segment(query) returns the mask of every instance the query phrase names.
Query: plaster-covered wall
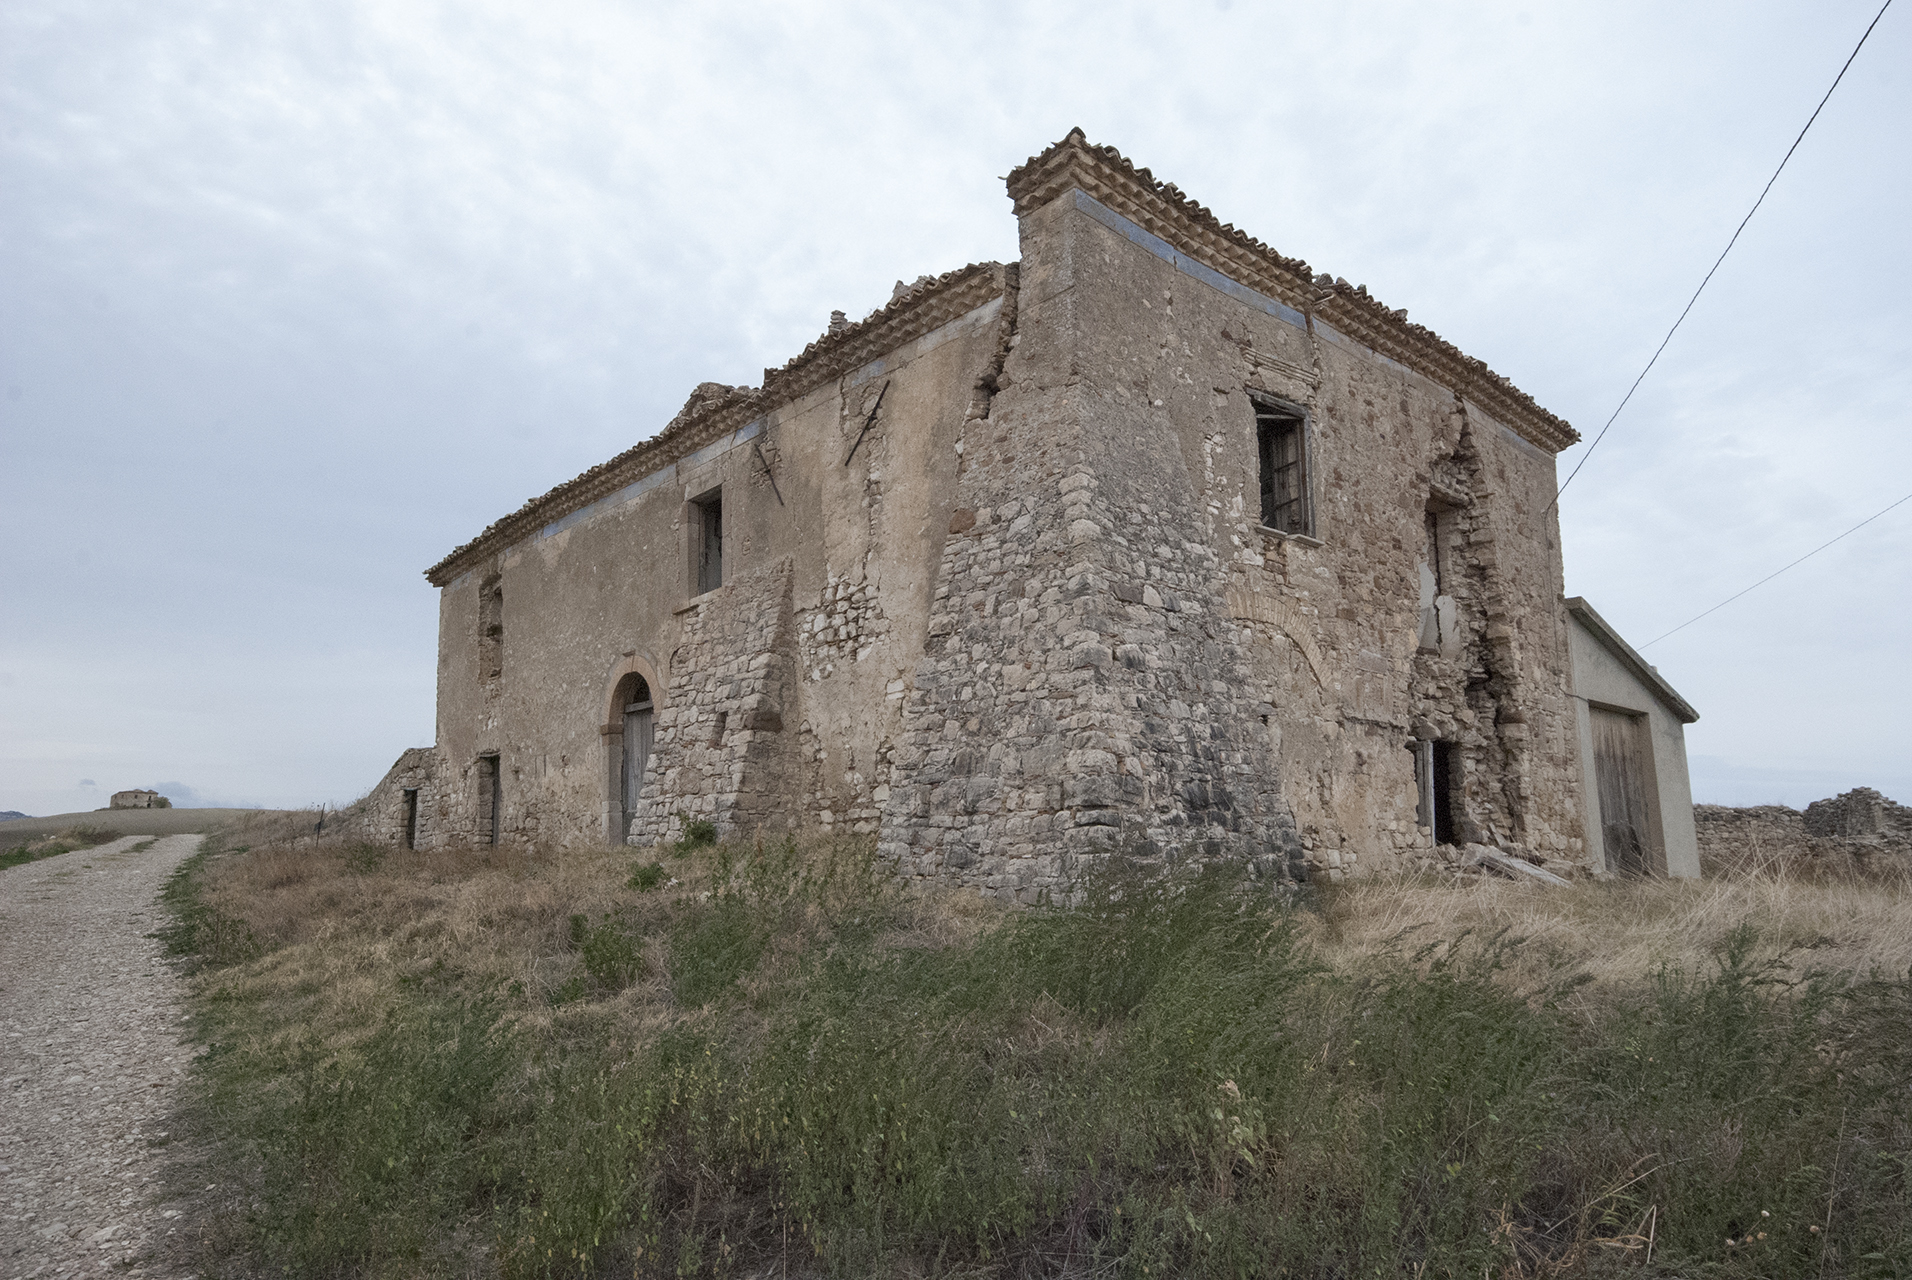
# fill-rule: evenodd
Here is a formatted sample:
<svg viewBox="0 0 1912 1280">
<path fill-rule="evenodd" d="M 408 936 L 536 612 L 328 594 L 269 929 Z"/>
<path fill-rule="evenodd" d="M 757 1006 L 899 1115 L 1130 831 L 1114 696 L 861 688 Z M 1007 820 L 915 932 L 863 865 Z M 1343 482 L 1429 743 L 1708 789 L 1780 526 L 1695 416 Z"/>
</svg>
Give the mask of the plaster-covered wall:
<svg viewBox="0 0 1912 1280">
<path fill-rule="evenodd" d="M 1002 295 L 755 419 L 593 507 L 544 529 L 461 573 L 442 589 L 435 833 L 480 842 L 490 836 L 483 757 L 496 754 L 502 774 L 502 838 L 554 844 L 669 838 L 682 816 L 716 819 L 721 830 L 808 823 L 872 831 L 901 700 L 897 682 L 906 679 L 926 629 L 930 591 L 952 500 L 956 434 L 978 381 L 996 354 Z M 641 673 L 657 699 L 656 739 L 639 811 L 622 815 L 614 794 L 623 727 L 612 699 L 621 677 Z M 696 498 L 722 492 L 724 585 L 703 595 L 695 591 Z M 743 393 L 707 383 L 686 411 L 695 415 Z M 491 592 L 502 592 L 502 609 L 486 607 Z"/>
<path fill-rule="evenodd" d="M 1590 706 L 1600 706 L 1645 717 L 1666 874 L 1680 878 L 1698 878 L 1701 870 L 1684 739 L 1684 720 L 1579 616 L 1567 610 L 1579 752 L 1583 765 L 1582 790 L 1585 806 L 1589 864 L 1597 869 L 1610 869 L 1601 838 L 1602 827 L 1599 792 L 1595 778 L 1593 730 Z"/>
<path fill-rule="evenodd" d="M 756 389 L 704 385 L 664 433 L 510 515 L 430 572 L 442 590 L 438 741 L 427 803 L 433 840 L 490 839 L 489 759 L 499 762 L 501 839 L 555 844 L 672 838 L 690 816 L 735 833 L 794 824 L 875 834 L 899 872 L 1027 901 L 1065 885 L 1077 854 L 1112 848 L 1244 855 L 1269 876 L 1341 875 L 1439 857 L 1414 762 L 1423 743 L 1451 744 L 1457 838 L 1568 860 L 1584 855 L 1554 493 L 1554 451 L 1576 437 L 1503 379 L 1352 288 L 1251 242 L 1124 160 L 1073 135 L 1011 175 L 1023 257 L 920 282 L 859 325 L 842 324 Z M 1253 396 L 1305 413 L 1312 528 L 1298 537 L 1262 527 Z M 655 698 L 655 738 L 641 802 L 628 814 L 618 803 L 621 683 L 641 675 Z M 698 499 L 722 491 L 725 585 L 697 594 Z"/>
<path fill-rule="evenodd" d="M 1119 216 L 1075 189 L 1023 214 L 1019 325 L 989 420 L 971 433 L 960 479 L 963 508 L 975 512 L 946 549 L 939 609 L 907 717 L 906 783 L 884 829 L 893 852 L 914 875 L 966 881 L 1024 898 L 1060 883 L 1071 851 L 1103 844 L 1235 849 L 1302 873 L 1395 867 L 1430 850 L 1432 831 L 1419 823 L 1413 740 L 1450 739 L 1462 746 L 1464 838 L 1572 859 L 1581 853 L 1567 655 L 1554 607 L 1561 588 L 1552 455 L 1520 439 L 1464 399 L 1299 313 L 1195 279 Z M 1308 409 L 1315 536 L 1289 537 L 1261 527 L 1252 389 Z M 1444 503 L 1450 580 L 1441 594 L 1447 641 L 1423 647 L 1425 520 L 1430 501 Z"/>
</svg>

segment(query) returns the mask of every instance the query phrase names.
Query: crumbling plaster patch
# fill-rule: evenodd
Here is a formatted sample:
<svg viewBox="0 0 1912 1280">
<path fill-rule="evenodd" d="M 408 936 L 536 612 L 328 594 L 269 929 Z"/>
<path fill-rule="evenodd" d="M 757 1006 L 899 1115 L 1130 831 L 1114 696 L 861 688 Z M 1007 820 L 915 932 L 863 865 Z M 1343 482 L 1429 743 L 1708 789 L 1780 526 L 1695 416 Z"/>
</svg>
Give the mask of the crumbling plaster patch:
<svg viewBox="0 0 1912 1280">
<path fill-rule="evenodd" d="M 628 839 L 667 840 L 693 815 L 734 833 L 793 824 L 874 834 L 898 871 L 1025 901 L 1066 888 L 1077 856 L 1112 848 L 1247 856 L 1266 875 L 1339 875 L 1439 856 L 1421 819 L 1412 745 L 1453 743 L 1465 838 L 1564 858 L 1579 852 L 1578 764 L 1562 618 L 1552 453 L 1574 434 L 1499 377 L 1345 283 L 1253 243 L 1124 161 L 1073 136 L 1012 174 L 1023 259 L 919 280 L 861 324 L 838 317 L 824 336 L 758 389 L 702 384 L 666 432 L 510 516 L 431 571 L 443 589 L 437 786 L 444 838 L 481 831 L 474 763 L 495 750 L 508 770 L 503 827 L 509 839 L 601 840 L 608 784 L 602 736 L 607 654 L 656 654 L 657 738 Z M 1305 412 L 1311 527 L 1286 534 L 1261 525 L 1253 396 Z M 726 583 L 692 599 L 688 500 L 722 493 Z M 501 673 L 488 680 L 471 654 L 483 583 L 495 576 L 505 592 Z M 1432 593 L 1425 521 L 1437 504 L 1444 558 Z"/>
</svg>

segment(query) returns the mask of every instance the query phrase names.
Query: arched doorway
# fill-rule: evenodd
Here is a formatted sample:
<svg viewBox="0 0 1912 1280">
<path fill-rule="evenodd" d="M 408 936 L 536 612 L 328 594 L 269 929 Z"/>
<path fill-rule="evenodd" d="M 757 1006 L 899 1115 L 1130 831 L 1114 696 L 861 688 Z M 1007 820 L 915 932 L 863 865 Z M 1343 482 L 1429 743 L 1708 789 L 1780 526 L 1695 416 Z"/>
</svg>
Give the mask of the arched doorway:
<svg viewBox="0 0 1912 1280">
<path fill-rule="evenodd" d="M 654 703 L 648 683 L 640 673 L 629 673 L 619 683 L 614 703 L 621 717 L 622 741 L 619 794 L 622 815 L 621 832 L 628 835 L 630 821 L 635 814 L 642 792 L 645 770 L 652 748 L 654 732 Z"/>
</svg>

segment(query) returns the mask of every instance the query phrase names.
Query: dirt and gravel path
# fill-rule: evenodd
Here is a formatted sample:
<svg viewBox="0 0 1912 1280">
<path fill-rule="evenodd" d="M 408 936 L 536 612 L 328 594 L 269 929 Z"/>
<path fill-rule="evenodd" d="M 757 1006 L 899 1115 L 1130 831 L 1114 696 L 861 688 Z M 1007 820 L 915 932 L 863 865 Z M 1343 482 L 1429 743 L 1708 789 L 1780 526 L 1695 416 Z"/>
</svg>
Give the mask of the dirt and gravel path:
<svg viewBox="0 0 1912 1280">
<path fill-rule="evenodd" d="M 200 844 L 198 835 L 172 835 L 138 851 L 151 837 L 137 836 L 0 871 L 0 1279 L 108 1274 L 156 1277 L 175 1274 L 159 1261 L 181 1210 L 159 1202 L 168 1116 L 193 1051 L 184 1038 L 183 985 L 163 960 L 160 944 L 148 935 L 165 921 L 157 896 L 167 877 Z"/>
</svg>

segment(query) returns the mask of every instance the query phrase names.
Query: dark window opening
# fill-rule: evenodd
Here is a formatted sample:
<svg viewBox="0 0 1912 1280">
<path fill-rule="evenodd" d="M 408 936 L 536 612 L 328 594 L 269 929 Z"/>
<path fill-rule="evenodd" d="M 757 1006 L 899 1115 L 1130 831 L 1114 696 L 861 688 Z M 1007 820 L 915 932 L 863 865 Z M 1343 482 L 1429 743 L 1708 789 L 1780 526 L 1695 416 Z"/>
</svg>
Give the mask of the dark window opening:
<svg viewBox="0 0 1912 1280">
<path fill-rule="evenodd" d="M 502 798 L 502 779 L 501 760 L 497 754 L 480 757 L 481 773 L 480 780 L 485 810 L 484 821 L 488 844 L 495 846 L 499 843 L 501 824 Z"/>
<path fill-rule="evenodd" d="M 1430 744 L 1430 797 L 1433 808 L 1434 840 L 1436 844 L 1459 844 L 1457 821 L 1459 806 L 1457 802 L 1461 772 L 1456 744 L 1446 741 L 1435 741 Z"/>
<path fill-rule="evenodd" d="M 1305 416 L 1298 412 L 1255 401 L 1261 508 L 1261 524 L 1289 534 L 1313 535 L 1308 498 Z"/>
<path fill-rule="evenodd" d="M 702 594 L 716 589 L 723 584 L 723 531 L 721 490 L 714 490 L 694 502 L 698 517 L 696 527 L 698 541 L 696 563 L 696 592 Z"/>
<path fill-rule="evenodd" d="M 402 793 L 403 797 L 403 846 L 409 850 L 416 848 L 419 794 L 418 789 L 404 789 Z"/>
<path fill-rule="evenodd" d="M 712 746 L 721 746 L 725 733 L 729 714 L 728 711 L 719 711 L 716 717 L 715 726 L 712 738 Z"/>
<path fill-rule="evenodd" d="M 479 613 L 479 646 L 481 675 L 485 680 L 497 679 L 502 673 L 503 591 L 497 579 L 493 578 L 484 583 L 481 589 Z"/>
</svg>

